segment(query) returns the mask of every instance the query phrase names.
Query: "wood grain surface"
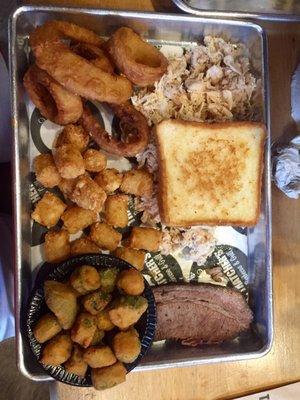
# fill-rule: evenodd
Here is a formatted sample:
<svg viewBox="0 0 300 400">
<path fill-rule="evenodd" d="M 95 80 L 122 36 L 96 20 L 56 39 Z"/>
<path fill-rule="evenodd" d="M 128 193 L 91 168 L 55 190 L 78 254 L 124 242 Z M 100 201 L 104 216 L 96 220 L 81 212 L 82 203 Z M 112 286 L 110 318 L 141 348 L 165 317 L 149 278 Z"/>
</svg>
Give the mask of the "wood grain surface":
<svg viewBox="0 0 300 400">
<path fill-rule="evenodd" d="M 300 201 L 289 199 L 273 186 L 272 192 L 273 210 L 273 275 L 275 334 L 273 349 L 264 357 L 256 360 L 227 363 L 135 373 L 129 375 L 126 383 L 104 392 L 97 392 L 92 389 L 80 389 L 61 384 L 57 384 L 58 400 L 141 400 L 145 399 L 158 400 L 206 400 L 229 399 L 271 387 L 286 384 L 300 379 L 300 241 Z M 286 142 L 296 131 L 290 116 L 290 78 L 300 58 L 300 25 L 293 24 L 272 26 L 264 24 L 268 31 L 271 92 L 272 141 Z M 68 1 L 54 0 L 51 4 L 85 5 L 106 8 L 134 9 L 141 10 L 176 11 L 170 1 L 148 0 L 84 0 Z M 47 3 L 40 0 L 38 3 Z"/>
</svg>

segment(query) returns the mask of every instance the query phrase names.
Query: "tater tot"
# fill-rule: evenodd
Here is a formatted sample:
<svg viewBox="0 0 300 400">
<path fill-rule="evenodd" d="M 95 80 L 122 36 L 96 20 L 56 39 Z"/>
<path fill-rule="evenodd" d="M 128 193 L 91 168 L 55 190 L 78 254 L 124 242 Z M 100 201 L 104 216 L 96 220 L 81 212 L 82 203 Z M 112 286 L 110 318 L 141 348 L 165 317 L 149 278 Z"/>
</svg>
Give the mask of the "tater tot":
<svg viewBox="0 0 300 400">
<path fill-rule="evenodd" d="M 70 255 L 70 248 L 69 235 L 66 230 L 61 230 L 59 231 L 49 231 L 45 236 L 45 243 L 44 247 L 45 255 L 45 260 L 50 263 L 55 263 L 60 262 L 67 259 Z"/>
<path fill-rule="evenodd" d="M 91 344 L 93 346 L 97 345 L 102 344 L 102 340 L 105 334 L 105 332 L 104 331 L 97 328 L 93 337 Z"/>
<path fill-rule="evenodd" d="M 92 253 L 99 253 L 100 249 L 96 244 L 86 237 L 82 237 L 82 238 L 77 239 L 70 243 L 71 249 L 71 255 L 78 255 Z"/>
<path fill-rule="evenodd" d="M 52 193 L 46 192 L 40 201 L 39 200 L 35 207 L 35 209 L 32 213 L 31 216 L 34 220 L 40 224 L 49 228 L 55 226 L 58 222 L 61 216 L 66 208 L 67 207 L 65 203 Z"/>
<path fill-rule="evenodd" d="M 85 312 L 81 312 L 77 317 L 73 326 L 71 330 L 71 339 L 82 347 L 86 348 L 90 346 L 93 340 L 94 335 L 97 329 L 96 318 L 90 314 Z"/>
<path fill-rule="evenodd" d="M 85 169 L 90 172 L 99 172 L 106 168 L 107 158 L 104 153 L 94 149 L 87 149 L 83 154 Z"/>
<path fill-rule="evenodd" d="M 60 325 L 64 329 L 70 329 L 74 322 L 76 317 L 77 311 L 77 299 L 75 294 L 71 287 L 66 284 L 60 282 L 54 281 L 45 281 L 44 286 L 44 291 L 45 301 L 49 309 L 54 313 L 57 318 Z"/>
<path fill-rule="evenodd" d="M 128 226 L 128 216 L 127 212 L 128 206 L 128 195 L 113 195 L 107 197 L 105 204 L 105 219 L 108 224 L 113 226 L 122 228 Z"/>
<path fill-rule="evenodd" d="M 112 347 L 115 355 L 118 360 L 124 363 L 130 363 L 134 362 L 139 355 L 141 350 L 141 343 L 139 339 L 139 335 L 135 329 L 130 329 L 130 330 L 122 332 L 117 333 L 113 338 Z"/>
<path fill-rule="evenodd" d="M 86 311 L 93 315 L 97 314 L 105 308 L 111 300 L 112 299 L 111 295 L 100 290 L 98 290 L 94 292 L 86 295 L 82 298 L 82 304 Z"/>
<path fill-rule="evenodd" d="M 122 182 L 120 188 L 121 191 L 126 193 L 131 194 L 138 196 L 142 196 L 147 197 L 151 196 L 153 189 L 153 179 L 151 174 L 147 171 L 143 169 L 139 169 L 133 170 L 128 171 L 124 174 Z"/>
<path fill-rule="evenodd" d="M 74 344 L 73 349 L 72 355 L 64 365 L 64 369 L 65 368 L 67 372 L 72 373 L 78 376 L 83 377 L 85 376 L 88 366 L 87 364 L 83 359 L 83 350 L 76 344 Z"/>
<path fill-rule="evenodd" d="M 42 352 L 41 362 L 46 365 L 50 365 L 57 366 L 65 362 L 70 358 L 72 350 L 73 345 L 69 335 L 66 333 L 60 333 L 49 341 L 45 346 Z"/>
<path fill-rule="evenodd" d="M 62 131 L 58 136 L 55 143 L 55 147 L 59 147 L 63 145 L 72 145 L 77 148 L 80 152 L 84 151 L 88 145 L 89 141 L 89 134 L 84 130 L 82 126 L 78 125 L 68 124 L 70 125 L 66 125 Z"/>
<path fill-rule="evenodd" d="M 91 240 L 97 244 L 100 248 L 105 249 L 112 251 L 116 249 L 120 243 L 122 236 L 122 235 L 109 225 L 105 223 L 104 223 L 97 222 L 92 225 L 91 224 L 90 236 L 89 236 Z"/>
<path fill-rule="evenodd" d="M 97 220 L 97 213 L 94 211 L 82 208 L 76 205 L 75 206 L 71 206 L 66 209 L 62 215 L 61 218 L 64 224 L 64 228 L 71 234 L 75 234 L 79 231 L 84 229 L 93 223 Z"/>
<path fill-rule="evenodd" d="M 74 202 L 79 206 L 86 209 L 92 210 L 99 213 L 102 209 L 107 196 L 104 190 L 88 176 L 85 175 L 78 178 L 75 185 L 74 189 L 71 195 L 70 194 L 70 199 Z"/>
<path fill-rule="evenodd" d="M 115 267 L 110 267 L 106 268 L 101 268 L 99 271 L 100 278 L 101 282 L 101 290 L 105 292 L 106 293 L 110 293 L 114 290 L 119 270 Z"/>
<path fill-rule="evenodd" d="M 148 302 L 144 297 L 140 296 L 122 296 L 117 299 L 110 310 L 108 311 L 110 319 L 116 326 L 123 330 L 128 328 L 139 320 L 142 314 L 145 312 L 148 307 Z"/>
<path fill-rule="evenodd" d="M 99 368 L 107 366 L 114 364 L 117 360 L 110 347 L 106 346 L 99 345 L 97 346 L 92 346 L 85 350 L 84 353 L 83 357 L 85 362 L 92 368 Z"/>
<path fill-rule="evenodd" d="M 41 154 L 34 158 L 34 169 L 36 174 L 36 178 L 44 187 L 48 188 L 52 188 L 60 184 L 61 178 L 55 165 L 54 160 L 52 154 Z"/>
<path fill-rule="evenodd" d="M 75 178 L 85 173 L 85 171 L 83 158 L 79 150 L 75 147 L 71 145 L 63 145 L 54 149 L 53 150 L 53 155 L 54 161 L 58 171 L 62 178 L 69 179 Z"/>
<path fill-rule="evenodd" d="M 121 362 L 118 362 L 110 366 L 102 368 L 92 369 L 91 376 L 93 385 L 96 390 L 104 390 L 115 386 L 123 382 L 125 383 L 127 370 Z"/>
<path fill-rule="evenodd" d="M 66 199 L 68 199 L 71 195 L 74 189 L 78 178 L 68 179 L 61 178 L 61 180 L 58 186 L 60 190 L 63 194 Z"/>
<path fill-rule="evenodd" d="M 138 250 L 126 247 L 118 247 L 113 253 L 115 256 L 120 258 L 126 261 L 140 271 L 143 269 L 144 265 L 145 257 L 146 253 L 142 250 Z"/>
<path fill-rule="evenodd" d="M 97 184 L 107 193 L 111 193 L 117 190 L 120 186 L 122 181 L 123 175 L 117 170 L 113 168 L 111 169 L 105 169 L 96 175 L 94 179 Z"/>
<path fill-rule="evenodd" d="M 112 323 L 109 317 L 108 310 L 104 310 L 99 313 L 98 313 L 96 317 L 97 319 L 97 325 L 98 329 L 105 331 L 109 331 L 113 329 L 115 325 Z"/>
<path fill-rule="evenodd" d="M 144 283 L 144 279 L 140 272 L 134 269 L 127 269 L 129 270 L 124 270 L 119 273 L 117 280 L 117 286 L 120 291 L 129 295 L 139 295 L 143 293 L 145 287 Z"/>
<path fill-rule="evenodd" d="M 100 277 L 98 272 L 96 268 L 92 266 L 87 265 L 83 265 L 75 269 L 71 275 L 70 280 L 71 285 L 79 294 L 83 295 L 93 291 L 99 289 L 100 285 Z"/>
<path fill-rule="evenodd" d="M 62 328 L 59 323 L 57 317 L 53 314 L 52 313 L 48 313 L 48 314 L 43 315 L 38 321 L 34 327 L 33 332 L 34 335 L 36 339 L 39 343 L 43 343 L 49 340 L 62 330 Z"/>
<path fill-rule="evenodd" d="M 128 243 L 130 247 L 137 249 L 143 249 L 152 252 L 158 251 L 162 238 L 162 232 L 158 230 L 153 228 L 137 227 L 133 227 L 129 239 Z"/>
</svg>

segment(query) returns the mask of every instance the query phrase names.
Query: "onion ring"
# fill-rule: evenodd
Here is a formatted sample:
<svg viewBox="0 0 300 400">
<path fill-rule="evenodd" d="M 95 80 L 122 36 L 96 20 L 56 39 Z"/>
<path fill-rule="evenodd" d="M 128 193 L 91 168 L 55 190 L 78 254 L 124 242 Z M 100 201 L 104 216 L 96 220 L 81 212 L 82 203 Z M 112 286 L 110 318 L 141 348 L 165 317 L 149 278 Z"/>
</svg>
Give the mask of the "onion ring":
<svg viewBox="0 0 300 400">
<path fill-rule="evenodd" d="M 136 33 L 131 28 L 123 27 L 117 30 L 108 41 L 107 47 L 110 55 L 113 61 L 121 73 L 123 73 L 130 81 L 139 86 L 143 87 L 151 85 L 156 81 L 158 81 L 167 69 L 168 61 L 160 51 L 150 44 L 146 42 Z"/>
<path fill-rule="evenodd" d="M 110 135 L 105 130 L 99 123 L 88 107 L 84 106 L 82 117 L 80 123 L 84 129 L 88 132 L 97 144 L 104 150 L 111 154 L 120 156 L 131 157 L 143 151 L 146 147 L 148 145 L 150 133 L 146 118 L 129 103 L 125 103 L 120 105 L 108 104 L 116 116 L 120 120 L 119 124 L 121 131 L 121 140 L 117 140 Z"/>
<path fill-rule="evenodd" d="M 24 76 L 23 82 L 31 100 L 45 118 L 59 125 L 65 125 L 77 122 L 81 116 L 83 111 L 82 101 L 80 97 L 71 93 L 58 83 L 46 72 L 42 70 L 35 65 L 31 65 Z"/>
<path fill-rule="evenodd" d="M 79 43 L 75 44 L 71 44 L 71 48 L 76 54 L 89 61 L 94 65 L 102 70 L 112 74 L 114 71 L 114 67 L 102 49 L 96 46 L 90 44 L 82 43 Z"/>
<path fill-rule="evenodd" d="M 106 101 L 119 104 L 124 102 L 130 98 L 132 93 L 132 85 L 125 77 L 105 72 L 88 61 L 74 53 L 67 44 L 63 42 L 62 38 L 67 38 L 92 45 L 99 46 L 103 43 L 103 40 L 93 32 L 79 26 L 62 21 L 51 21 L 35 29 L 30 36 L 30 45 L 35 56 L 37 65 L 44 70 L 58 82 L 68 90 L 85 98 L 93 100 Z"/>
</svg>

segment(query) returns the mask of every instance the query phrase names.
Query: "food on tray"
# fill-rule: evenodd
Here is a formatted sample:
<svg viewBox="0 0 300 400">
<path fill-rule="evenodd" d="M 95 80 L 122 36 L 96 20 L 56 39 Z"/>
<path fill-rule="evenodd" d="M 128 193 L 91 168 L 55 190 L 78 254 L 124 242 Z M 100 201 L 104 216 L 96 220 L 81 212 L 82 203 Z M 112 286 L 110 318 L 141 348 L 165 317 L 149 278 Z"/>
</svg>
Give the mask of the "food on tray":
<svg viewBox="0 0 300 400">
<path fill-rule="evenodd" d="M 84 348 L 88 348 L 91 344 L 95 333 L 97 329 L 96 321 L 96 317 L 86 312 L 82 312 L 77 315 L 75 322 L 72 327 L 71 332 L 71 338 L 73 342 L 77 343 Z"/>
<path fill-rule="evenodd" d="M 114 71 L 114 67 L 113 65 L 103 50 L 99 47 L 91 44 L 84 43 L 80 42 L 82 43 L 77 43 L 71 44 L 71 48 L 75 53 L 89 61 L 94 65 L 102 70 L 112 74 Z"/>
<path fill-rule="evenodd" d="M 142 250 L 138 250 L 126 247 L 118 247 L 113 253 L 115 256 L 120 258 L 126 261 L 140 271 L 144 268 L 144 265 L 146 252 Z"/>
<path fill-rule="evenodd" d="M 72 179 L 84 174 L 85 170 L 84 160 L 80 152 L 77 148 L 72 145 L 65 144 L 59 147 L 53 148 L 53 155 L 54 161 L 58 171 L 62 178 L 68 179 Z"/>
<path fill-rule="evenodd" d="M 97 150 L 93 149 L 87 149 L 83 154 L 84 164 L 86 171 L 93 172 L 99 172 L 106 168 L 107 158 L 104 154 Z"/>
<path fill-rule="evenodd" d="M 169 339 L 179 340 L 182 344 L 187 345 L 194 346 L 202 344 L 218 343 L 235 338 L 243 331 L 248 330 L 253 318 L 252 313 L 242 294 L 234 289 L 207 284 L 187 285 L 178 285 L 168 285 L 155 287 L 153 291 L 156 303 L 157 311 L 157 319 L 156 340 Z"/>
<path fill-rule="evenodd" d="M 43 343 L 49 340 L 62 330 L 62 328 L 59 323 L 57 318 L 54 314 L 50 313 L 42 316 L 38 321 L 35 326 L 33 330 L 33 333 L 36 339 L 39 343 Z"/>
<path fill-rule="evenodd" d="M 201 224 L 250 226 L 255 225 L 259 217 L 263 152 L 265 136 L 265 129 L 262 124 L 247 122 L 235 122 L 214 124 L 192 123 L 169 120 L 159 124 L 156 129 L 156 136 L 159 158 L 159 206 L 161 219 L 167 226 L 188 226 Z"/>
<path fill-rule="evenodd" d="M 168 61 L 160 51 L 151 44 L 146 42 L 136 33 L 132 29 L 125 27 L 120 27 L 110 38 L 107 46 L 109 53 L 120 72 L 126 75 L 129 80 L 140 87 L 152 85 L 158 80 L 160 79 L 167 69 Z"/>
<path fill-rule="evenodd" d="M 129 99 L 132 93 L 132 86 L 128 79 L 123 76 L 106 72 L 94 65 L 89 61 L 75 53 L 63 39 L 69 39 L 97 46 L 101 46 L 103 40 L 93 32 L 89 30 L 65 21 L 50 21 L 35 29 L 30 36 L 30 46 L 34 54 L 36 63 L 41 69 L 46 71 L 55 80 L 71 92 L 88 99 L 116 103 L 122 103 Z"/>
<path fill-rule="evenodd" d="M 108 331 L 112 330 L 113 329 L 115 325 L 110 320 L 108 311 L 107 309 L 99 312 L 96 317 L 97 319 L 97 326 L 99 330 Z"/>
<path fill-rule="evenodd" d="M 62 178 L 58 186 L 60 190 L 63 194 L 65 199 L 69 199 L 75 187 L 77 180 L 77 178 L 70 179 L 66 179 Z"/>
<path fill-rule="evenodd" d="M 105 169 L 99 173 L 95 176 L 94 180 L 105 192 L 110 193 L 111 193 L 117 190 L 120 186 L 122 182 L 123 175 L 117 170 L 113 168 L 109 169 L 110 168 L 106 169 Z"/>
<path fill-rule="evenodd" d="M 161 242 L 162 236 L 162 232 L 158 229 L 142 227 L 133 227 L 130 235 L 128 245 L 133 248 L 146 250 L 152 252 L 158 251 Z"/>
<path fill-rule="evenodd" d="M 86 311 L 93 315 L 96 315 L 106 307 L 110 302 L 112 298 L 113 297 L 109 294 L 101 290 L 98 290 L 94 292 L 86 295 L 82 298 L 82 304 Z"/>
<path fill-rule="evenodd" d="M 42 364 L 57 366 L 63 363 L 69 359 L 71 355 L 73 344 L 68 333 L 60 333 L 54 337 L 47 343 L 43 349 L 41 360 Z"/>
<path fill-rule="evenodd" d="M 93 386 L 98 390 L 102 390 L 110 388 L 115 386 L 123 382 L 125 382 L 126 378 L 126 373 L 127 373 L 126 369 L 122 363 L 116 361 L 116 363 L 108 367 L 92 369 L 91 377 L 92 377 Z"/>
<path fill-rule="evenodd" d="M 146 148 L 149 140 L 150 131 L 145 117 L 128 102 L 123 104 L 110 104 L 109 106 L 115 115 L 119 120 L 119 127 L 121 132 L 120 139 L 117 139 L 106 131 L 88 107 L 84 105 L 84 110 L 80 122 L 85 130 L 89 133 L 95 142 L 104 150 L 111 154 L 128 157 L 134 156 Z"/>
<path fill-rule="evenodd" d="M 86 237 L 82 237 L 82 238 L 77 239 L 70 243 L 71 251 L 71 255 L 78 255 L 92 253 L 98 253 L 100 252 L 100 248 L 93 242 L 90 239 Z"/>
<path fill-rule="evenodd" d="M 139 271 L 132 269 L 128 269 L 130 270 L 125 270 L 120 272 L 118 276 L 117 282 L 117 286 L 120 291 L 126 294 L 131 295 L 141 295 L 143 292 L 145 288 L 144 281 L 143 277 Z"/>
<path fill-rule="evenodd" d="M 99 213 L 102 209 L 107 196 L 103 189 L 93 181 L 91 177 L 84 175 L 79 177 L 75 184 L 71 196 L 70 194 L 70 199 L 74 202 L 79 206 L 83 208 L 91 210 Z"/>
<path fill-rule="evenodd" d="M 59 134 L 55 142 L 55 147 L 59 147 L 65 145 L 72 145 L 72 146 L 77 148 L 80 152 L 84 151 L 87 147 L 89 142 L 89 136 L 87 132 L 79 125 L 69 124 L 64 127 L 64 128 Z"/>
<path fill-rule="evenodd" d="M 71 357 L 65 362 L 64 367 L 68 372 L 76 375 L 82 377 L 84 377 L 87 371 L 88 366 L 86 362 L 83 359 L 83 351 L 79 345 L 74 344 L 73 347 L 73 351 Z"/>
<path fill-rule="evenodd" d="M 120 332 L 115 335 L 113 339 L 112 347 L 117 359 L 122 362 L 126 363 L 130 363 L 134 362 L 140 353 L 141 349 L 141 344 L 139 338 L 138 332 L 133 328 L 132 328 L 127 331 Z"/>
<path fill-rule="evenodd" d="M 128 224 L 128 215 L 127 211 L 128 207 L 128 195 L 116 194 L 118 195 L 112 195 L 107 197 L 105 204 L 105 219 L 106 223 L 115 227 L 125 228 Z"/>
<path fill-rule="evenodd" d="M 114 290 L 117 279 L 117 277 L 119 272 L 118 270 L 115 266 L 114 268 L 102 268 L 99 273 L 100 274 L 101 284 L 101 288 L 103 292 L 109 293 L 113 291 Z"/>
<path fill-rule="evenodd" d="M 120 189 L 123 192 L 137 196 L 142 196 L 147 197 L 151 196 L 153 189 L 153 178 L 151 174 L 147 171 L 143 169 L 133 169 L 128 171 L 124 174 Z"/>
<path fill-rule="evenodd" d="M 93 337 L 91 344 L 93 346 L 101 344 L 103 344 L 102 338 L 103 339 L 105 335 L 105 333 L 102 329 L 101 331 L 97 326 L 97 328 Z"/>
<path fill-rule="evenodd" d="M 92 368 L 99 368 L 108 366 L 114 364 L 117 360 L 114 354 L 110 348 L 109 346 L 90 346 L 89 348 L 84 351 L 84 353 L 83 357 L 85 362 Z"/>
<path fill-rule="evenodd" d="M 43 117 L 57 124 L 64 125 L 77 122 L 81 116 L 83 111 L 82 99 L 76 94 L 68 91 L 51 76 L 45 71 L 39 68 L 35 65 L 31 65 L 25 74 L 23 82 L 29 96 L 31 100 L 39 110 Z"/>
<path fill-rule="evenodd" d="M 122 296 L 117 299 L 111 307 L 108 312 L 109 313 L 109 317 L 113 324 L 123 330 L 128 328 L 139 320 L 141 316 L 147 309 L 148 305 L 147 301 L 144 297 L 140 296 Z"/>
<path fill-rule="evenodd" d="M 34 169 L 36 174 L 36 178 L 44 187 L 48 188 L 52 188 L 60 184 L 61 179 L 62 179 L 58 172 L 54 162 L 52 154 L 41 154 L 34 158 Z"/>
<path fill-rule="evenodd" d="M 64 224 L 64 228 L 71 234 L 73 234 L 84 229 L 93 223 L 97 221 L 97 213 L 94 211 L 82 208 L 76 205 L 67 208 L 62 215 L 61 218 Z"/>
<path fill-rule="evenodd" d="M 74 290 L 80 294 L 80 295 L 84 295 L 90 292 L 92 292 L 100 288 L 101 283 L 99 274 L 96 268 L 92 266 L 87 265 L 83 265 L 75 269 L 70 278 L 70 283 Z"/>
<path fill-rule="evenodd" d="M 34 210 L 31 215 L 32 219 L 40 224 L 49 228 L 56 225 L 67 206 L 66 204 L 53 194 L 49 192 L 47 192 L 43 195 L 42 199 L 37 202 Z"/>
<path fill-rule="evenodd" d="M 89 238 L 99 246 L 100 248 L 108 250 L 113 251 L 117 248 L 120 243 L 122 236 L 122 234 L 117 231 L 111 226 L 105 223 L 101 222 L 96 222 L 91 226 Z"/>
<path fill-rule="evenodd" d="M 46 233 L 45 238 L 45 243 L 44 247 L 45 259 L 47 262 L 51 262 L 55 263 L 60 262 L 66 259 L 70 256 L 70 248 L 69 235 L 67 231 L 63 229 L 59 231 L 50 231 Z M 49 210 L 45 211 L 49 213 Z"/>
</svg>

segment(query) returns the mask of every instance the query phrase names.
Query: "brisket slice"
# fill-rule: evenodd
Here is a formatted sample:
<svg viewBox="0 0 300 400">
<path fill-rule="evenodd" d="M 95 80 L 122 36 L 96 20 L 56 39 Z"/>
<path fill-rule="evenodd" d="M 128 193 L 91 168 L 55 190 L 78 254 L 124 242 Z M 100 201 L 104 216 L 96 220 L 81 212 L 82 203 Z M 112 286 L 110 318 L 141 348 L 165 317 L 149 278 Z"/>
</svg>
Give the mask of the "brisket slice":
<svg viewBox="0 0 300 400">
<path fill-rule="evenodd" d="M 157 286 L 153 289 L 157 310 L 157 318 L 156 335 L 155 340 L 172 339 L 179 340 L 183 344 L 193 346 L 201 344 L 207 344 L 218 343 L 238 337 L 239 333 L 248 329 L 253 318 L 252 313 L 247 303 L 241 293 L 233 289 L 209 284 L 189 284 L 183 285 L 172 284 L 170 285 Z"/>
</svg>

